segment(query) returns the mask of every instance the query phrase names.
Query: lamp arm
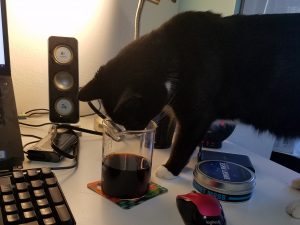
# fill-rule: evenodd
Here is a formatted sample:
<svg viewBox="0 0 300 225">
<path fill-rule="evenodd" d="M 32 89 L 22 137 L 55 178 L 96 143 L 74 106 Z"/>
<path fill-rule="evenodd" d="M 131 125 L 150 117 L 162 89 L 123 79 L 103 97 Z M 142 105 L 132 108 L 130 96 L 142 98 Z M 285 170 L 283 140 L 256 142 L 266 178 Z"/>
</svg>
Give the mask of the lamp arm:
<svg viewBox="0 0 300 225">
<path fill-rule="evenodd" d="M 146 0 L 139 0 L 136 12 L 135 19 L 135 25 L 134 36 L 134 40 L 138 39 L 140 36 L 140 27 L 141 15 L 143 8 L 144 4 Z M 159 4 L 160 0 L 147 0 L 149 1 L 156 4 Z M 177 1 L 175 0 L 170 0 L 174 3 Z"/>
<path fill-rule="evenodd" d="M 140 34 L 140 25 L 141 15 L 145 1 L 146 0 L 139 0 L 136 12 L 135 19 L 135 24 L 134 39 L 137 40 L 135 39 L 139 38 Z"/>
</svg>

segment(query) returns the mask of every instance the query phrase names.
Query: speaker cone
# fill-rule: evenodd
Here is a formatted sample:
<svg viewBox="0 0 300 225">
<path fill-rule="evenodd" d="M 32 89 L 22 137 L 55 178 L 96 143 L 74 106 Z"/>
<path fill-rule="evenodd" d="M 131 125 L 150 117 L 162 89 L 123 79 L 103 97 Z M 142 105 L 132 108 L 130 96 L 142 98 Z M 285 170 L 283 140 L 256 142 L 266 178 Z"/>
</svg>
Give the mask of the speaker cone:
<svg viewBox="0 0 300 225">
<path fill-rule="evenodd" d="M 73 111 L 73 105 L 72 101 L 66 98 L 60 98 L 55 102 L 54 106 L 57 113 L 62 116 L 66 116 L 70 115 Z"/>
<path fill-rule="evenodd" d="M 74 84 L 74 80 L 72 75 L 69 73 L 65 71 L 61 71 L 57 73 L 56 73 L 54 77 L 54 83 L 57 89 L 65 91 L 68 90 L 72 88 Z"/>
</svg>

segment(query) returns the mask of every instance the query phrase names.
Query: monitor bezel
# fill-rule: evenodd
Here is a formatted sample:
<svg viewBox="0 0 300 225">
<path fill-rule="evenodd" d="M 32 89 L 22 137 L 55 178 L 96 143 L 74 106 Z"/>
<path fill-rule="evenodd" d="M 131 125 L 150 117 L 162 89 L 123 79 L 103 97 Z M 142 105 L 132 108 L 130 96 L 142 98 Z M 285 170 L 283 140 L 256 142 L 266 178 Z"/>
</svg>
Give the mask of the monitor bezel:
<svg viewBox="0 0 300 225">
<path fill-rule="evenodd" d="M 11 74 L 10 60 L 8 36 L 8 25 L 6 4 L 6 0 L 0 0 L 1 6 L 2 25 L 3 29 L 3 42 L 4 52 L 5 64 L 2 68 L 2 66 L 0 66 L 0 75 L 3 75 L 10 76 Z"/>
</svg>

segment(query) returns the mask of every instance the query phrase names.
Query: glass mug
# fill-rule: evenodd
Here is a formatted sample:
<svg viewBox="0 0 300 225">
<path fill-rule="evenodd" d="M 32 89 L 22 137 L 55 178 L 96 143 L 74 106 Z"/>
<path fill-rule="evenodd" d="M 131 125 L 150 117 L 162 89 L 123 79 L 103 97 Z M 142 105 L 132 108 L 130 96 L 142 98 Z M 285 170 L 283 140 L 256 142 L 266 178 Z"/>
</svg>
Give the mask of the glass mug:
<svg viewBox="0 0 300 225">
<path fill-rule="evenodd" d="M 127 199 L 138 198 L 144 195 L 148 190 L 151 175 L 152 159 L 155 136 L 155 132 L 157 125 L 152 120 L 144 130 L 130 130 L 122 131 L 116 129 L 116 125 L 109 120 L 103 120 L 103 134 L 102 157 L 102 162 L 101 185 L 102 190 L 106 195 L 123 199 Z"/>
</svg>

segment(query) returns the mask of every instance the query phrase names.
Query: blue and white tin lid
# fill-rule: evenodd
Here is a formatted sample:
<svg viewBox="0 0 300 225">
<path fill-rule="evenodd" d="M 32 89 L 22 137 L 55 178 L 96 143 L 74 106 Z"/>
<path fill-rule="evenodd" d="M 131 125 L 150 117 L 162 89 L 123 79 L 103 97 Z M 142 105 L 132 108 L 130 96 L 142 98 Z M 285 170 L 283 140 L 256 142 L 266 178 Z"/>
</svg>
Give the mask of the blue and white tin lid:
<svg viewBox="0 0 300 225">
<path fill-rule="evenodd" d="M 245 201 L 251 198 L 252 193 L 255 186 L 255 175 L 252 171 L 245 167 L 238 164 L 226 161 L 214 160 L 205 160 L 207 161 L 202 161 L 197 164 L 194 171 L 194 178 L 193 185 L 198 192 L 205 194 L 209 194 L 214 196 L 220 200 L 227 201 L 232 201 L 236 202 L 241 201 Z"/>
</svg>

